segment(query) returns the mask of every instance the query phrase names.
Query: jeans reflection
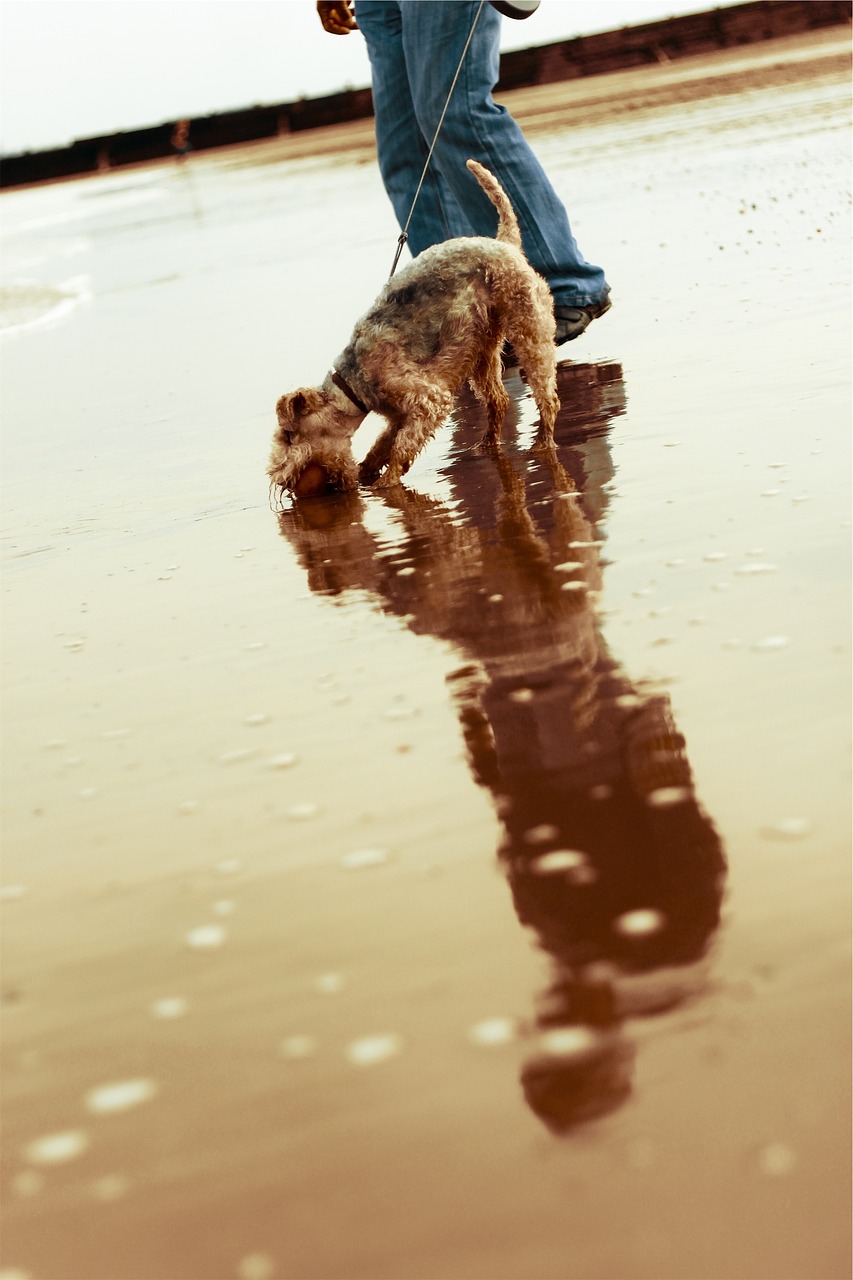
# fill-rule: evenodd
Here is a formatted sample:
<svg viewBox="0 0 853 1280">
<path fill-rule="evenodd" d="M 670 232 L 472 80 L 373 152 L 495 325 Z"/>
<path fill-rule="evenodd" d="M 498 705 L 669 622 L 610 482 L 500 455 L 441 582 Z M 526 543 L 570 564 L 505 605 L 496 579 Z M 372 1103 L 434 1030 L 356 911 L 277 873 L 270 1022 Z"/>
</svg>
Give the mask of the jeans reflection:
<svg viewBox="0 0 853 1280">
<path fill-rule="evenodd" d="M 562 405 L 554 451 L 479 457 L 473 447 L 483 428 L 474 405 L 463 405 L 445 478 L 453 490 L 450 504 L 400 487 L 379 497 L 353 494 L 295 504 L 279 516 L 281 530 L 299 556 L 314 591 L 335 596 L 353 588 L 369 592 L 384 611 L 404 617 L 411 630 L 450 641 L 466 660 L 448 679 L 474 777 L 492 796 L 504 831 L 498 853 L 521 925 L 531 929 L 551 963 L 550 983 L 540 995 L 521 1081 L 528 1104 L 552 1131 L 560 1133 L 617 1107 L 631 1090 L 634 1051 L 625 1020 L 670 1009 L 703 989 L 707 951 L 719 922 L 725 870 L 724 850 L 711 822 L 698 802 L 685 746 L 666 695 L 637 687 L 609 651 L 597 606 L 602 582 L 601 532 L 613 470 L 606 438 L 609 423 L 625 406 L 619 365 L 560 365 Z M 396 524 L 393 545 L 382 543 L 364 526 L 365 503 L 382 503 Z"/>
</svg>

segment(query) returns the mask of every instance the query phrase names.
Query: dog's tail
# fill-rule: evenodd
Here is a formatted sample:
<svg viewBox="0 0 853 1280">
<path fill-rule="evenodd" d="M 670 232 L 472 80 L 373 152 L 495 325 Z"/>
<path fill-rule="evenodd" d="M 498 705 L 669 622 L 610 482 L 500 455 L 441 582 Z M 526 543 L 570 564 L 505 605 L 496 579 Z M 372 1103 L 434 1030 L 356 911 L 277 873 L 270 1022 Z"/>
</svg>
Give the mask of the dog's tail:
<svg viewBox="0 0 853 1280">
<path fill-rule="evenodd" d="M 496 239 L 509 244 L 521 250 L 522 245 L 521 234 L 515 213 L 505 192 L 491 172 L 473 159 L 468 159 L 467 168 L 473 173 L 481 187 L 497 210 L 499 219 Z"/>
</svg>

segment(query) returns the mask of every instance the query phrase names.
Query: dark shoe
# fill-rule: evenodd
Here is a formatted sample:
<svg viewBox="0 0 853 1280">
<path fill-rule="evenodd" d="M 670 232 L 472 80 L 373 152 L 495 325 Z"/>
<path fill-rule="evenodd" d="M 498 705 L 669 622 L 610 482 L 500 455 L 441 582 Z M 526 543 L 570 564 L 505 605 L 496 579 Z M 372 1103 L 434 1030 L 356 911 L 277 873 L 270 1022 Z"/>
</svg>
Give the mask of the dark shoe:
<svg viewBox="0 0 853 1280">
<path fill-rule="evenodd" d="M 505 341 L 501 351 L 501 362 L 504 373 L 509 369 L 517 368 L 519 364 L 518 358 L 510 342 Z"/>
<path fill-rule="evenodd" d="M 556 330 L 555 337 L 555 345 L 559 346 L 580 336 L 594 319 L 598 318 L 607 312 L 611 307 L 610 297 L 606 297 L 600 302 L 582 307 L 575 307 L 559 305 L 555 307 Z"/>
</svg>

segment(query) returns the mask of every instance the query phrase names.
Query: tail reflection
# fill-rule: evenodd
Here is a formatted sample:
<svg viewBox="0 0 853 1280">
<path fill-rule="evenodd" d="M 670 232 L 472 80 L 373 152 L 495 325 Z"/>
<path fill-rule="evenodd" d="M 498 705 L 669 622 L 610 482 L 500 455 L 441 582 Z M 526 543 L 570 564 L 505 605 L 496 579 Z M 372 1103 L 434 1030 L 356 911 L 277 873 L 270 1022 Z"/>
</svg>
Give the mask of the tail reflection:
<svg viewBox="0 0 853 1280">
<path fill-rule="evenodd" d="M 297 504 L 279 515 L 281 532 L 295 548 L 314 592 L 336 595 L 352 589 L 367 590 L 385 611 L 404 617 L 412 630 L 451 641 L 466 661 L 448 678 L 475 780 L 491 792 L 504 831 L 499 853 L 520 922 L 533 930 L 551 962 L 551 981 L 538 1000 L 530 1053 L 521 1073 L 527 1103 L 558 1134 L 616 1107 L 630 1092 L 634 1052 L 624 1020 L 672 1007 L 702 989 L 705 953 L 719 922 L 725 865 L 721 842 L 696 798 L 685 747 L 666 696 L 639 691 L 608 651 L 596 605 L 602 578 L 600 526 L 608 504 L 606 486 L 613 472 L 606 440 L 607 425 L 625 406 L 620 366 L 562 365 L 556 450 L 483 458 L 469 451 L 484 428 L 475 408 L 466 406 L 445 476 L 453 491 L 450 504 L 399 487 L 378 497 L 349 494 Z M 381 545 L 363 522 L 368 503 L 381 503 L 397 524 L 394 546 Z"/>
</svg>

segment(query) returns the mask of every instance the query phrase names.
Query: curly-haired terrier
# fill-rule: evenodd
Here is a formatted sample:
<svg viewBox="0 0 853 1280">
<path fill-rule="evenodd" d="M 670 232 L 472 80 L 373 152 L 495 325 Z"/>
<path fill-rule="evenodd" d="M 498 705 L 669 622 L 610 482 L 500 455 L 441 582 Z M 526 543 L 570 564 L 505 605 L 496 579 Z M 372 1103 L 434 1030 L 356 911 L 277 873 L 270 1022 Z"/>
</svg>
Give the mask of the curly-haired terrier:
<svg viewBox="0 0 853 1280">
<path fill-rule="evenodd" d="M 459 237 L 428 248 L 387 283 L 372 308 L 357 322 L 352 338 L 319 388 L 302 388 L 281 397 L 277 404 L 278 425 L 268 468 L 272 488 L 304 496 L 365 485 L 396 485 L 451 411 L 455 396 L 466 380 L 487 409 L 488 427 L 482 443 L 496 446 L 509 401 L 502 379 L 501 350 L 508 340 L 525 372 L 540 414 L 539 443 L 550 443 L 558 407 L 552 296 L 545 281 L 530 267 L 522 252 L 518 222 L 506 194 L 490 172 L 472 159 L 466 164 L 498 211 L 497 238 Z M 382 415 L 387 422 L 360 467 L 352 454 L 351 439 L 369 411 Z"/>
</svg>

